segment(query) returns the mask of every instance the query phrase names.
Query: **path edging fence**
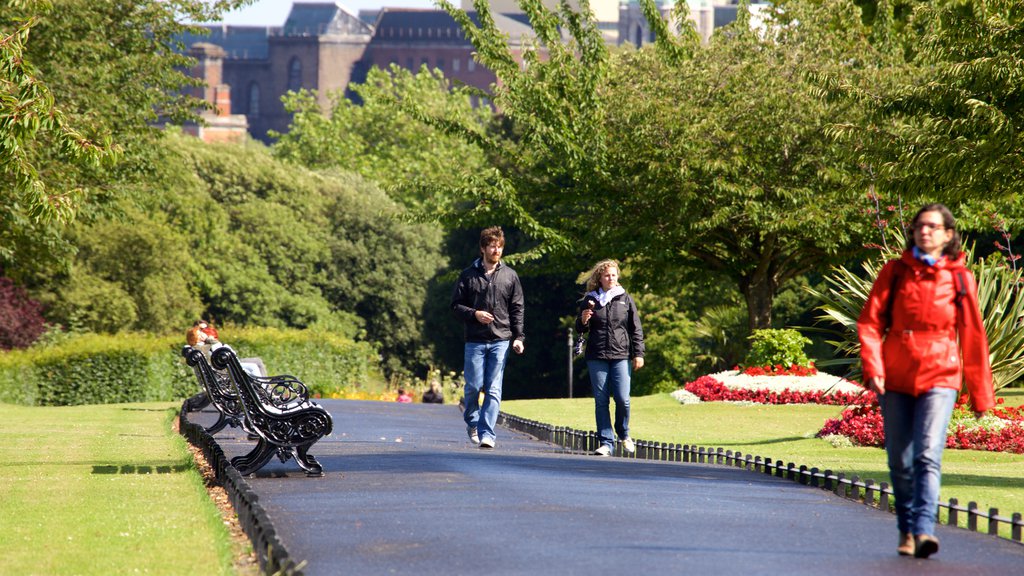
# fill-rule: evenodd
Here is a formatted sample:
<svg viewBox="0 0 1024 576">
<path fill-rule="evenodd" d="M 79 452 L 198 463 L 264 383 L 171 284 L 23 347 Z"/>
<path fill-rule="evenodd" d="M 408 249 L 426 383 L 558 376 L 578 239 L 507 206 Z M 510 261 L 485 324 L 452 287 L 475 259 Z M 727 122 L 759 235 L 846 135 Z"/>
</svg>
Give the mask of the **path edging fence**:
<svg viewBox="0 0 1024 576">
<path fill-rule="evenodd" d="M 246 480 L 231 463 L 213 436 L 205 431 L 203 427 L 188 420 L 187 414 L 194 411 L 195 407 L 202 404 L 203 392 L 196 396 L 185 400 L 179 413 L 179 431 L 190 443 L 200 449 L 214 471 L 216 478 L 224 488 L 237 515 L 242 529 L 251 541 L 261 571 L 265 574 L 299 576 L 303 574 L 297 563 L 292 560 L 277 535 L 268 515 L 259 502 L 258 496 L 252 489 Z"/>
</svg>

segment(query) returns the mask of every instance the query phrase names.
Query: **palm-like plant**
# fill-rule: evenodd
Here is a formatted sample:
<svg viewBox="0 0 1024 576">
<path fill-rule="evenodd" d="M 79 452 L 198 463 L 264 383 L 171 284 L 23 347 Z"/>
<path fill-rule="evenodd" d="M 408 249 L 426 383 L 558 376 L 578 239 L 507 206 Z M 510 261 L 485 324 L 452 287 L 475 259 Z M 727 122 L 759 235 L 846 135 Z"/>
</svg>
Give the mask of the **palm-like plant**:
<svg viewBox="0 0 1024 576">
<path fill-rule="evenodd" d="M 1013 383 L 1024 375 L 1024 298 L 1022 294 L 1022 275 L 1020 271 L 1008 269 L 997 255 L 985 260 L 974 260 L 974 245 L 965 245 L 969 266 L 977 281 L 979 305 L 988 340 L 994 383 L 997 390 Z M 833 268 L 832 273 L 826 276 L 827 291 L 820 292 L 808 287 L 804 288 L 820 301 L 817 319 L 835 325 L 831 328 L 809 328 L 833 336 L 827 341 L 838 353 L 836 359 L 819 362 L 818 367 L 846 366 L 845 377 L 851 380 L 859 380 L 861 376 L 860 345 L 857 335 L 856 322 L 878 273 L 886 261 L 899 256 L 899 250 L 886 249 L 876 258 L 862 262 L 863 273 L 859 274 L 842 266 Z"/>
</svg>

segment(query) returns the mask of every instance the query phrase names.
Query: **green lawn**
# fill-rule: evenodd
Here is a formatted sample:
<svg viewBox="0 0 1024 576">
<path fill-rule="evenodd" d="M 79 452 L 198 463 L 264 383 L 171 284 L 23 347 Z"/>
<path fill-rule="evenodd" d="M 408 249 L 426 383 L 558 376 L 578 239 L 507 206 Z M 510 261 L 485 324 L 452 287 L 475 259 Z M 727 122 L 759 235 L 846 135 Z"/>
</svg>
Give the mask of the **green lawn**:
<svg viewBox="0 0 1024 576">
<path fill-rule="evenodd" d="M 183 438 L 170 428 L 176 405 L 165 403 L 132 404 L 68 407 L 28 407 L 0 404 L 0 436 L 4 441 L 4 458 L 0 465 L 0 574 L 182 574 L 233 574 L 229 535 L 194 466 Z"/>
<path fill-rule="evenodd" d="M 816 405 L 750 406 L 722 403 L 708 403 L 681 405 L 667 394 L 631 398 L 631 435 L 636 439 L 725 449 L 821 469 L 881 482 L 889 480 L 884 450 L 879 448 L 836 448 L 814 436 L 827 418 L 836 417 L 843 411 L 841 407 Z M 960 450 L 946 450 L 943 463 L 943 502 L 955 496 L 963 506 L 974 500 L 984 512 L 991 507 L 998 508 L 1002 516 L 1009 517 L 1012 512 L 1024 512 L 1024 455 Z M 584 430 L 594 430 L 593 398 L 506 401 L 501 404 L 503 411 L 526 419 Z M 1008 405 L 1024 404 L 1024 390 L 1000 393 Z"/>
</svg>

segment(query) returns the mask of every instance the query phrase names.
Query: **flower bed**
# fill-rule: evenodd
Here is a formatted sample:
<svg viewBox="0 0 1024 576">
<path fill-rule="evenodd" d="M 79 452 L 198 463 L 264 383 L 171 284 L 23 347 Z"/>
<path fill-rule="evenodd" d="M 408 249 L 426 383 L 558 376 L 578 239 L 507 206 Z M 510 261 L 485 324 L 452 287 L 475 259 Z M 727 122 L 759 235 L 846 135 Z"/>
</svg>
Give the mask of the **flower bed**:
<svg viewBox="0 0 1024 576">
<path fill-rule="evenodd" d="M 684 396 L 706 401 L 748 402 L 773 405 L 809 403 L 849 406 L 839 418 L 828 419 L 817 435 L 837 445 L 884 446 L 884 432 L 881 412 L 875 395 L 851 383 L 831 377 L 811 378 L 818 373 L 798 378 L 787 370 L 771 370 L 764 368 L 752 371 L 748 368 L 742 371 L 736 370 L 702 377 L 685 385 L 677 398 L 684 404 Z M 957 400 L 948 430 L 947 448 L 997 451 L 1024 454 L 1024 407 L 1002 407 L 1003 399 L 997 399 L 997 407 L 981 419 L 975 419 L 965 395 Z"/>
<path fill-rule="evenodd" d="M 957 400 L 947 432 L 946 448 L 969 449 L 1024 454 L 1024 413 L 1020 407 L 1014 408 L 997 407 L 980 419 L 975 418 L 965 395 Z M 841 418 L 828 420 L 817 436 L 824 437 L 840 435 L 849 439 L 852 444 L 863 446 L 884 446 L 884 435 L 880 408 L 875 400 L 874 403 L 845 410 Z M 1003 404 L 1003 399 L 999 398 L 996 403 Z"/>
<path fill-rule="evenodd" d="M 848 405 L 863 402 L 864 391 L 859 392 L 833 391 L 817 389 L 813 390 L 794 390 L 788 387 L 778 390 L 756 387 L 730 388 L 711 376 L 704 376 L 694 381 L 685 385 L 684 389 L 698 397 L 703 401 L 746 401 L 764 404 L 802 404 L 811 403 L 833 405 Z"/>
</svg>

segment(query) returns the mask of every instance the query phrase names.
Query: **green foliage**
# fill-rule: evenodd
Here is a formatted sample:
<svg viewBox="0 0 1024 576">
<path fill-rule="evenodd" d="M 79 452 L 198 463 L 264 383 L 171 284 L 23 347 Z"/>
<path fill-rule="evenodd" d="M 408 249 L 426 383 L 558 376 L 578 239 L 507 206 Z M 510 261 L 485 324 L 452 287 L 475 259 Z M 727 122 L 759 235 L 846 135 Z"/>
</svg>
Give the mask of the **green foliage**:
<svg viewBox="0 0 1024 576">
<path fill-rule="evenodd" d="M 696 323 L 697 347 L 698 351 L 695 357 L 698 368 L 696 376 L 730 369 L 739 364 L 749 348 L 746 337 L 749 333 L 746 310 L 739 304 L 724 304 L 704 309 Z"/>
<path fill-rule="evenodd" d="M 160 155 L 160 167 L 142 195 L 116 202 L 117 213 L 77 224 L 73 238 L 79 251 L 68 271 L 39 271 L 39 299 L 48 306 L 48 318 L 70 329 L 108 333 L 130 330 L 164 333 L 183 330 L 200 316 L 231 324 L 318 329 L 368 339 L 378 345 L 390 372 L 408 369 L 422 372 L 431 364 L 432 341 L 426 337 L 423 322 L 427 283 L 443 268 L 440 229 L 435 225 L 409 222 L 403 209 L 371 182 L 352 174 L 334 171 L 318 173 L 275 160 L 261 144 L 211 145 L 177 134 L 168 134 Z"/>
<path fill-rule="evenodd" d="M 805 346 L 811 344 L 811 340 L 801 335 L 798 331 L 791 329 L 761 329 L 754 331 L 749 337 L 751 348 L 746 358 L 746 365 L 751 366 L 808 366 L 809 360 L 804 350 Z"/>
<path fill-rule="evenodd" d="M 866 134 L 876 145 L 866 160 L 876 165 L 880 182 L 888 189 L 909 197 L 928 196 L 952 204 L 957 199 L 1020 196 L 1020 182 L 1024 181 L 1024 165 L 1018 133 L 1024 119 L 1019 92 L 1024 70 L 1024 52 L 1020 38 L 1024 31 L 1023 0 L 945 0 L 919 3 L 911 16 L 907 43 L 912 49 L 913 77 L 903 77 L 895 86 L 866 86 L 852 92 L 854 97 L 870 104 L 873 114 L 871 123 L 841 129 L 843 135 Z"/>
<path fill-rule="evenodd" d="M 271 328 L 237 328 L 228 326 L 220 330 L 221 341 L 228 344 L 242 357 L 258 357 L 262 359 L 270 374 L 292 374 L 304 382 L 313 394 L 323 397 L 340 397 L 345 391 L 360 390 L 380 390 L 385 386 L 379 362 L 379 355 L 376 349 L 369 343 L 355 341 L 339 334 L 317 330 L 286 330 Z"/>
<path fill-rule="evenodd" d="M 288 93 L 284 99 L 286 110 L 294 115 L 288 132 L 274 135 L 278 138 L 273 152 L 278 158 L 314 169 L 339 168 L 358 173 L 386 188 L 394 199 L 406 205 L 428 209 L 439 202 L 438 194 L 460 184 L 465 175 L 481 170 L 485 163 L 481 151 L 471 143 L 446 133 L 443 129 L 418 122 L 415 118 L 426 111 L 443 114 L 450 121 L 480 132 L 492 113 L 486 106 L 474 108 L 469 91 L 451 88 L 440 71 L 423 68 L 417 73 L 393 64 L 388 70 L 370 69 L 365 82 L 349 85 L 352 100 L 340 91 L 331 95 L 332 105 L 329 111 L 323 112 L 313 92 Z"/>
<path fill-rule="evenodd" d="M 77 246 L 79 250 L 73 267 L 67 276 L 55 278 L 56 282 L 51 287 L 56 291 L 50 318 L 73 329 L 101 332 L 117 332 L 123 330 L 145 330 L 157 333 L 166 333 L 188 325 L 202 313 L 202 306 L 188 272 L 196 266 L 183 237 L 167 225 L 157 222 L 142 214 L 133 213 L 121 220 L 103 220 L 88 226 L 79 226 Z"/>
<path fill-rule="evenodd" d="M 114 337 L 88 334 L 66 338 L 54 344 L 0 354 L 0 402 L 30 405 L 70 405 L 179 400 L 199 392 L 202 388 L 180 355 L 184 340 L 181 336 L 158 336 L 128 333 Z M 339 396 L 345 390 L 383 388 L 383 380 L 378 362 L 378 353 L 370 344 L 358 342 L 339 334 L 313 330 L 247 329 L 228 327 L 220 329 L 221 340 L 230 344 L 243 357 L 259 356 L 272 374 L 291 373 L 308 385 L 312 393 L 325 397 Z"/>
<path fill-rule="evenodd" d="M 637 396 L 674 391 L 684 382 L 696 377 L 696 354 L 694 322 L 687 317 L 686 310 L 680 307 L 683 299 L 643 294 L 634 296 L 641 314 L 644 331 L 646 353 L 644 368 L 633 373 L 631 384 L 631 395 Z"/>
<path fill-rule="evenodd" d="M 180 357 L 180 349 L 173 338 L 126 334 L 117 337 L 86 335 L 68 339 L 52 347 L 38 347 L 0 354 L 0 401 L 27 405 L 76 405 L 180 399 L 195 392 L 194 378 L 174 356 Z"/>
<path fill-rule="evenodd" d="M 160 118 L 178 121 L 197 118 L 195 111 L 205 106 L 183 89 L 198 84 L 184 73 L 193 61 L 179 52 L 174 36 L 189 28 L 179 22 L 185 15 L 199 22 L 216 17 L 223 9 L 240 5 L 245 0 L 114 0 L 110 1 L 62 0 L 56 10 L 49 1 L 1 0 L 0 5 L 0 264 L 23 266 L 62 264 L 74 252 L 64 237 L 64 227 L 75 219 L 101 209 L 109 200 L 127 194 L 123 183 L 140 181 L 153 166 L 151 161 L 160 132 L 152 125 Z"/>
<path fill-rule="evenodd" d="M 975 247 L 965 242 L 964 248 L 971 270 L 977 280 L 979 305 L 988 341 L 994 384 L 997 390 L 1017 383 L 1024 374 L 1024 332 L 1019 324 L 1024 316 L 1024 299 L 1021 292 L 1022 272 L 1008 269 L 997 254 L 985 260 L 974 260 Z M 898 251 L 892 249 L 862 263 L 863 274 L 858 274 L 844 267 L 836 267 L 826 278 L 827 288 L 825 292 L 809 289 L 820 301 L 818 318 L 822 323 L 834 325 L 834 328 L 819 328 L 831 336 L 829 342 L 837 350 L 837 360 L 820 362 L 818 366 L 841 365 L 847 366 L 845 377 L 852 380 L 860 379 L 860 346 L 857 334 L 856 323 L 876 277 L 886 261 L 898 255 Z"/>
<path fill-rule="evenodd" d="M 786 8 L 801 25 L 770 24 L 765 35 L 750 30 L 745 7 L 736 23 L 701 48 L 688 27 L 682 36 L 658 33 L 655 47 L 608 53 L 595 26 L 567 8 L 554 13 L 531 1 L 523 4 L 537 33 L 537 51 L 525 51 L 526 66 L 514 66 L 499 31 L 490 24 L 483 1 L 475 3 L 481 25 L 475 26 L 466 15 L 443 1 L 440 5 L 460 21 L 478 50 L 478 58 L 500 77 L 492 93 L 495 104 L 513 126 L 514 138 L 483 140 L 493 168 L 459 188 L 446 221 L 461 224 L 489 219 L 515 224 L 539 244 L 516 260 L 545 256 L 556 266 L 612 254 L 638 264 L 637 277 L 655 292 L 670 293 L 685 275 L 713 273 L 729 281 L 745 297 L 750 327 L 771 327 L 773 297 L 793 278 L 856 254 L 867 227 L 859 223 L 858 194 L 849 184 L 858 167 L 838 154 L 824 129 L 840 119 L 855 121 L 863 115 L 857 107 L 822 100 L 809 75 L 839 66 L 838 62 L 878 60 L 850 4 L 835 2 Z M 534 56 L 543 49 L 547 59 Z"/>
</svg>

